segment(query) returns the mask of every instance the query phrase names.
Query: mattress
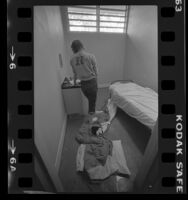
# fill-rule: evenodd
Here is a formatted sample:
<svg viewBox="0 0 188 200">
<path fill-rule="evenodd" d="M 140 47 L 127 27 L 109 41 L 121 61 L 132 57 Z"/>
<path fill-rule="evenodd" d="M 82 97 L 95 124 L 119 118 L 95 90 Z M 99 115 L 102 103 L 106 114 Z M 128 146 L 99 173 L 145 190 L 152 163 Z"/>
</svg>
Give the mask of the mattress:
<svg viewBox="0 0 188 200">
<path fill-rule="evenodd" d="M 153 129 L 158 117 L 158 94 L 153 90 L 149 88 L 145 87 L 143 87 L 135 83 L 131 82 L 121 83 L 122 82 L 117 82 L 109 86 L 111 97 L 111 99 L 114 104 L 119 107 L 129 115 L 134 118 L 135 118 L 143 124 L 150 128 L 151 129 Z"/>
</svg>

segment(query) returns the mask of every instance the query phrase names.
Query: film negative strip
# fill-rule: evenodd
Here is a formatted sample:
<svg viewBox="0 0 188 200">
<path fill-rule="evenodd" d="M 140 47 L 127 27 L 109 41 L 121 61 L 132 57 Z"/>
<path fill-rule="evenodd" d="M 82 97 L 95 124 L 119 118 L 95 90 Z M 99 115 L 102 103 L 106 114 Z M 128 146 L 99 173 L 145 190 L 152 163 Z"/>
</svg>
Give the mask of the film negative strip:
<svg viewBox="0 0 188 200">
<path fill-rule="evenodd" d="M 88 10 L 93 6 L 97 6 L 95 14 L 85 12 L 89 17 L 84 19 L 84 9 L 82 13 L 75 9 L 66 15 L 61 13 L 61 17 L 70 21 L 66 23 L 65 28 L 72 25 L 68 16 L 72 14 L 72 20 L 78 21 L 78 25 L 74 23 L 72 27 L 77 27 L 82 25 L 81 19 L 90 22 L 89 26 L 87 23 L 80 29 L 96 27 L 97 32 L 103 29 L 94 25 L 96 16 L 96 24 L 102 24 L 102 13 L 102 6 L 128 6 L 128 8 L 135 6 L 139 7 L 148 6 L 145 11 L 151 12 L 149 7 L 155 7 L 157 11 L 157 31 L 158 83 L 157 87 L 158 99 L 158 116 L 156 124 L 155 138 L 153 130 L 147 146 L 143 154 L 143 161 L 138 167 L 144 171 L 138 171 L 135 180 L 137 187 L 130 191 L 122 191 L 125 195 L 126 193 L 171 194 L 186 194 L 186 96 L 185 85 L 186 81 L 185 50 L 185 0 L 137 0 L 111 1 L 92 2 L 85 1 L 79 2 L 75 2 L 56 0 L 50 1 L 30 0 L 26 1 L 22 0 L 7 0 L 7 55 L 8 115 L 8 194 L 21 193 L 63 193 L 85 192 L 76 188 L 71 192 L 63 179 L 59 174 L 60 166 L 60 162 L 66 162 L 63 157 L 61 145 L 57 141 L 63 141 L 62 136 L 58 133 L 53 117 L 48 116 L 46 122 L 42 119 L 46 109 L 52 110 L 49 103 L 53 98 L 45 99 L 41 99 L 41 102 L 36 103 L 36 99 L 43 93 L 48 93 L 54 94 L 54 104 L 58 104 L 61 100 L 56 100 L 55 97 L 61 99 L 61 89 L 55 91 L 55 87 L 41 85 L 50 82 L 55 72 L 50 71 L 51 77 L 46 74 L 48 69 L 39 69 L 38 65 L 44 65 L 45 61 L 40 61 L 47 58 L 43 55 L 51 52 L 42 46 L 43 43 L 42 38 L 43 30 L 50 31 L 48 48 L 52 48 L 55 43 L 58 46 L 59 37 L 58 32 L 63 31 L 59 25 L 59 10 L 65 11 L 59 7 L 66 7 L 65 12 L 68 12 L 67 6 L 81 5 L 82 10 L 86 6 Z M 114 23 L 121 22 L 121 13 L 117 22 L 113 17 L 116 10 L 107 8 L 103 14 L 105 24 L 105 16 L 110 15 L 112 21 L 106 20 L 106 30 Z M 55 115 L 52 114 L 61 125 L 64 123 L 62 119 L 65 115 L 57 110 Z M 128 11 L 129 17 L 126 22 L 129 30 L 129 24 L 133 17 L 129 8 Z M 45 63 L 46 68 L 49 67 L 50 58 Z M 74 37 L 81 37 L 85 42 L 86 32 L 84 37 L 79 35 Z M 71 102 L 74 98 L 73 93 L 68 101 Z M 50 130 L 52 131 L 50 136 L 44 133 Z M 42 15 L 43 9 L 46 6 L 46 14 Z M 71 148 L 74 149 L 71 145 L 69 156 L 73 156 Z M 82 18 L 75 18 L 76 14 L 82 15 Z M 146 59 L 150 59 L 151 48 Z M 64 67 L 64 57 L 60 63 Z M 53 25 L 48 27 L 43 26 L 49 23 Z M 141 17 L 144 11 L 138 11 Z M 116 26 L 113 30 L 122 30 Z M 47 79 L 40 83 L 40 79 Z M 41 35 L 38 41 L 37 34 Z M 36 57 L 41 59 L 42 60 L 36 61 Z M 149 74 L 142 77 L 144 80 Z M 127 184 L 124 181 L 122 188 Z M 56 71 L 57 62 L 54 63 Z M 66 178 L 67 184 L 71 182 Z M 70 178 L 75 179 L 70 173 Z M 53 8 L 53 12 L 50 12 L 50 8 Z M 36 29 L 36 23 L 40 25 Z M 35 75 L 40 73 L 40 77 Z M 142 31 L 139 36 L 142 37 Z M 132 170 L 128 163 L 130 171 Z M 138 28 L 142 28 L 137 24 Z M 91 35 L 87 37 L 95 37 Z M 52 40 L 56 40 L 53 44 Z M 61 59 L 61 51 L 59 57 Z M 70 107 L 74 107 L 75 103 Z M 148 45 L 145 40 L 145 45 Z"/>
</svg>

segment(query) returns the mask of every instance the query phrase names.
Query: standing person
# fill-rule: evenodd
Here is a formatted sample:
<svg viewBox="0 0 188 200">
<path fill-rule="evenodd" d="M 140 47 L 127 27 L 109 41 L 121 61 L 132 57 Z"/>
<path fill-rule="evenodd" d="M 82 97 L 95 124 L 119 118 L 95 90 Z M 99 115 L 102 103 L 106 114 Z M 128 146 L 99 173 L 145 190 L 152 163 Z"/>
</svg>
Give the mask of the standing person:
<svg viewBox="0 0 188 200">
<path fill-rule="evenodd" d="M 81 81 L 81 90 L 88 100 L 89 105 L 89 109 L 88 113 L 92 115 L 93 114 L 95 113 L 95 108 L 96 104 L 98 87 L 97 80 L 97 76 L 98 72 L 97 67 L 95 56 L 85 51 L 83 44 L 78 40 L 74 40 L 71 45 L 72 50 L 74 54 L 71 59 L 70 62 L 74 75 L 74 84 L 76 83 L 76 79 L 80 79 Z"/>
</svg>

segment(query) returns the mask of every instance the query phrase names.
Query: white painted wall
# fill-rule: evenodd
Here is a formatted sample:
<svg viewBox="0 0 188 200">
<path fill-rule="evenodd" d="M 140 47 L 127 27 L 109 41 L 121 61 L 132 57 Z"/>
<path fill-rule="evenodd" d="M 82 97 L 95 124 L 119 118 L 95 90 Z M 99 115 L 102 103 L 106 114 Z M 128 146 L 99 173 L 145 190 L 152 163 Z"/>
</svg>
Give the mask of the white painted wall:
<svg viewBox="0 0 188 200">
<path fill-rule="evenodd" d="M 57 6 L 38 6 L 34 8 L 34 106 L 34 115 L 35 143 L 48 170 L 56 185 L 56 187 L 60 192 L 63 189 L 60 181 L 58 175 L 59 160 L 65 132 L 66 124 L 66 114 L 64 106 L 61 88 L 61 84 L 64 78 L 67 74 L 66 53 L 64 42 L 64 36 L 62 22 L 60 12 L 60 8 Z M 63 68 L 60 67 L 59 60 L 59 53 L 61 53 L 63 57 Z"/>
<path fill-rule="evenodd" d="M 125 65 L 124 70 L 124 79 L 131 79 L 140 84 L 144 86 L 150 87 L 156 91 L 158 90 L 158 33 L 157 10 L 157 6 L 131 6 L 130 11 L 128 27 L 128 31 L 126 39 Z"/>
<path fill-rule="evenodd" d="M 97 62 L 99 71 L 98 82 L 100 85 L 107 84 L 115 80 L 119 79 L 123 79 L 124 58 L 125 56 L 125 36 L 124 34 L 98 33 L 90 33 L 80 32 L 82 33 L 76 32 L 70 32 L 68 31 L 66 35 L 67 43 L 68 60 L 71 56 L 72 55 L 71 44 L 73 40 L 77 39 L 81 40 L 85 48 L 85 50 L 95 55 Z M 72 73 L 72 69 L 69 63 L 69 68 L 71 75 Z"/>
</svg>

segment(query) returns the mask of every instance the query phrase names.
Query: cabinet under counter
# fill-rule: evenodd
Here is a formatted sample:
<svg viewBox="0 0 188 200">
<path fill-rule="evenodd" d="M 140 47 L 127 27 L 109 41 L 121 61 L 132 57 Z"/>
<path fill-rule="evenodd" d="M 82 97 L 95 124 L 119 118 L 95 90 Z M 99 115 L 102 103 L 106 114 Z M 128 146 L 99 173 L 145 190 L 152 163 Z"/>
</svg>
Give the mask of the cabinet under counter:
<svg viewBox="0 0 188 200">
<path fill-rule="evenodd" d="M 82 94 L 81 87 L 80 85 L 66 85 L 66 86 L 62 84 L 62 87 L 61 87 L 63 95 L 65 107 L 66 111 L 68 115 L 77 114 L 85 114 L 83 115 L 87 114 L 88 104 L 86 97 Z"/>
</svg>

